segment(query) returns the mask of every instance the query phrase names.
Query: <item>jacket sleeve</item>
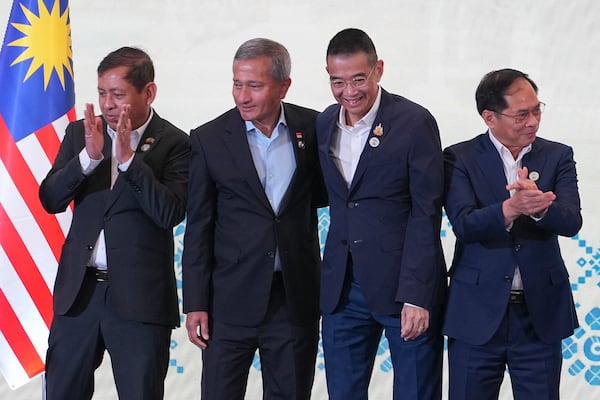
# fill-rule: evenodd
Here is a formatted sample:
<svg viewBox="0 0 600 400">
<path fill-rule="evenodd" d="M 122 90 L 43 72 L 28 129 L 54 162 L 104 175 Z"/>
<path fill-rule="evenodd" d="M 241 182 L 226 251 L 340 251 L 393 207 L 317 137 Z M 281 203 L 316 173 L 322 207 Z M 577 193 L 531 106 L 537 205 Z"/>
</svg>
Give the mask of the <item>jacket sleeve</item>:
<svg viewBox="0 0 600 400">
<path fill-rule="evenodd" d="M 215 184 L 210 175 L 203 148 L 197 135 L 193 133 L 190 140 L 191 149 L 189 197 L 192 201 L 188 202 L 186 229 L 184 240 L 184 247 L 182 263 L 183 275 L 183 312 L 200 311 L 209 311 L 210 280 L 214 264 L 214 229 L 216 213 L 217 190 Z"/>
</svg>

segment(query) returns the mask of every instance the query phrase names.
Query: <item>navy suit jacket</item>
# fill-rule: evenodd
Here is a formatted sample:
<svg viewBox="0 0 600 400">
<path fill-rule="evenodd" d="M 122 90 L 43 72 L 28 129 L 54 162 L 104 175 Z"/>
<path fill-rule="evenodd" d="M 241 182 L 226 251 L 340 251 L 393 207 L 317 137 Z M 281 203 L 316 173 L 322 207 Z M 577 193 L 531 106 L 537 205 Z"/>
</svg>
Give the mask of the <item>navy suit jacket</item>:
<svg viewBox="0 0 600 400">
<path fill-rule="evenodd" d="M 445 324 L 445 335 L 479 345 L 487 342 L 497 330 L 507 307 L 515 266 L 519 266 L 524 288 L 525 299 L 537 336 L 546 343 L 555 342 L 570 335 L 578 325 L 567 271 L 559 249 L 558 236 L 574 236 L 582 225 L 576 172 L 572 149 L 562 144 L 538 138 L 533 142 L 531 151 L 523 157 L 522 165 L 540 174 L 536 184 L 541 191 L 553 191 L 557 197 L 543 218 L 537 222 L 529 216 L 520 216 L 508 232 L 505 227 L 501 203 L 510 197 L 500 156 L 486 132 L 470 140 L 445 149 L 446 190 L 445 207 L 456 237 L 455 255 L 449 272 L 451 279 Z"/>
<path fill-rule="evenodd" d="M 316 210 L 326 202 L 317 156 L 315 129 L 316 111 L 284 103 L 284 112 L 296 159 L 296 169 L 276 215 L 273 211 L 256 171 L 248 143 L 245 123 L 235 108 L 191 132 L 191 162 L 188 215 L 183 258 L 183 312 L 208 311 L 211 319 L 230 324 L 254 327 L 264 320 L 268 305 L 274 269 L 275 251 L 279 250 L 290 321 L 298 325 L 312 323 L 318 320 L 319 276 L 320 257 Z"/>
<path fill-rule="evenodd" d="M 340 105 L 331 105 L 318 117 L 317 130 L 319 145 L 319 156 L 329 198 L 331 222 L 326 244 L 321 275 L 321 307 L 323 312 L 330 313 L 335 310 L 342 294 L 348 257 L 351 252 L 355 277 L 361 285 L 362 291 L 371 310 L 380 314 L 398 315 L 404 302 L 428 308 L 444 302 L 446 287 L 446 271 L 442 253 L 440 237 L 441 211 L 443 191 L 443 161 L 438 129 L 435 119 L 426 109 L 400 96 L 390 94 L 382 89 L 381 103 L 373 127 L 381 125 L 383 132 L 376 147 L 370 146 L 369 141 L 375 134 L 372 128 L 349 188 L 331 156 L 332 139 L 340 111 Z"/>
<path fill-rule="evenodd" d="M 54 164 L 41 185 L 39 195 L 43 206 L 50 213 L 61 213 L 74 201 L 74 206 L 71 226 L 62 249 L 54 290 L 54 313 L 61 315 L 66 314 L 71 308 L 82 286 L 87 266 L 100 231 L 104 228 L 111 293 L 110 301 L 116 312 L 124 319 L 174 326 L 179 326 L 179 314 L 173 260 L 173 227 L 184 219 L 186 206 L 189 153 L 188 136 L 155 113 L 140 140 L 135 156 L 127 171 L 119 174 L 111 191 L 111 139 L 106 132 L 106 124 L 103 124 L 104 137 L 103 160 L 91 175 L 85 176 L 82 171 L 78 155 L 85 146 L 83 120 L 69 124 Z"/>
</svg>

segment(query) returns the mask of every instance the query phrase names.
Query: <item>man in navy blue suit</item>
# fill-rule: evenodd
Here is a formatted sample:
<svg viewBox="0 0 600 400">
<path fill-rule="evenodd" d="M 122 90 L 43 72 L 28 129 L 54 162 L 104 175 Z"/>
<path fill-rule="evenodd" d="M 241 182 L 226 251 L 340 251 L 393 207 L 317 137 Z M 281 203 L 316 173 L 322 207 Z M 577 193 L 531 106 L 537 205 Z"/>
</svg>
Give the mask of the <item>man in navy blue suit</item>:
<svg viewBox="0 0 600 400">
<path fill-rule="evenodd" d="M 451 281 L 444 330 L 449 338 L 449 358 L 450 400 L 473 399 L 497 399 L 505 369 L 509 369 L 515 399 L 539 400 L 558 399 L 562 359 L 561 340 L 571 334 L 578 325 L 567 271 L 559 249 L 558 236 L 574 236 L 582 225 L 575 164 L 571 147 L 536 137 L 544 105 L 538 98 L 536 84 L 524 73 L 511 69 L 503 69 L 485 74 L 476 91 L 477 109 L 489 130 L 469 141 L 445 149 L 446 190 L 445 207 L 457 239 L 453 263 L 450 269 Z"/>
<path fill-rule="evenodd" d="M 375 358 L 383 330 L 388 340 L 394 371 L 394 399 L 440 399 L 442 355 L 441 308 L 446 292 L 446 273 L 440 242 L 441 207 L 443 195 L 443 159 L 436 121 L 426 109 L 402 97 L 388 93 L 379 86 L 383 71 L 383 61 L 379 60 L 373 43 L 366 33 L 357 29 L 345 29 L 334 36 L 328 45 L 326 61 L 332 93 L 338 104 L 328 107 L 317 119 L 319 156 L 329 198 L 331 222 L 324 254 L 321 277 L 322 334 L 328 391 L 331 400 L 366 399 Z"/>
</svg>

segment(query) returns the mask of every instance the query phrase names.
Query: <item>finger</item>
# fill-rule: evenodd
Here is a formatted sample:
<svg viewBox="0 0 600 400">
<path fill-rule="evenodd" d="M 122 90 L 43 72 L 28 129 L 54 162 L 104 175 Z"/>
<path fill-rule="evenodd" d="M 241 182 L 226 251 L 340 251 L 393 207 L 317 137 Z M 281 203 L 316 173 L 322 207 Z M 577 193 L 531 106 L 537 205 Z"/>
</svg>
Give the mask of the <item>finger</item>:
<svg viewBox="0 0 600 400">
<path fill-rule="evenodd" d="M 207 348 L 206 347 L 206 344 L 204 340 L 198 335 L 198 327 L 197 325 L 195 326 L 186 326 L 188 335 L 188 340 L 189 338 L 190 342 L 203 349 Z"/>
<path fill-rule="evenodd" d="M 517 172 L 519 179 L 527 179 L 528 177 L 528 169 L 525 165 L 524 167 L 520 168 Z"/>
<path fill-rule="evenodd" d="M 121 110 L 117 124 L 117 133 L 121 134 L 132 131 L 131 130 L 130 113 L 130 108 L 131 108 L 129 104 L 124 104 L 121 109 Z"/>
<path fill-rule="evenodd" d="M 202 324 L 201 327 L 200 334 L 201 338 L 207 341 L 209 340 L 209 329 L 207 323 L 206 325 Z"/>
</svg>

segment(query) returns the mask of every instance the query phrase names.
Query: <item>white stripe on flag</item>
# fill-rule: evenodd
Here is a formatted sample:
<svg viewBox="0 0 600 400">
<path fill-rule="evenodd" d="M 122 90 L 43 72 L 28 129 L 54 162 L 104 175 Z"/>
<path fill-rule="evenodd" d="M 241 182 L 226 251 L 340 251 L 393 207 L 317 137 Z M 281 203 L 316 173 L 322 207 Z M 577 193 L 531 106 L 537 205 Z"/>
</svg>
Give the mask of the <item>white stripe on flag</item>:
<svg viewBox="0 0 600 400">
<path fill-rule="evenodd" d="M 0 201 L 6 212 L 13 224 L 44 279 L 50 291 L 53 288 L 57 269 L 57 262 L 52 251 L 24 200 L 20 195 L 5 167 L 3 162 L 0 162 L 0 180 L 3 184 L 1 190 L 0 197 Z M 0 274 L 3 274 L 2 269 L 0 269 Z"/>
<path fill-rule="evenodd" d="M 0 331 L 0 353 L 3 357 L 0 357 L 0 371 L 11 389 L 15 389 L 27 383 L 30 379 L 11 349 L 2 333 Z"/>
<path fill-rule="evenodd" d="M 27 292 L 21 280 L 13 268 L 9 260 L 0 246 L 0 265 L 4 266 L 0 275 L 0 285 L 7 299 L 15 313 L 19 318 L 20 322 L 35 348 L 40 358 L 44 361 L 47 347 L 47 339 L 49 330 L 44 321 L 36 306 Z"/>
<path fill-rule="evenodd" d="M 47 158 L 46 153 L 35 135 L 33 134 L 26 137 L 17 143 L 17 146 L 22 155 L 32 172 L 39 186 L 52 166 L 50 160 Z M 72 212 L 70 208 L 68 208 L 64 213 L 56 214 L 55 216 L 58 221 L 64 236 L 66 236 L 70 227 L 72 216 Z M 64 120 L 68 123 L 68 120 L 65 114 Z M 60 139 L 64 136 L 64 132 Z M 60 118 L 58 121 L 62 122 Z"/>
</svg>

